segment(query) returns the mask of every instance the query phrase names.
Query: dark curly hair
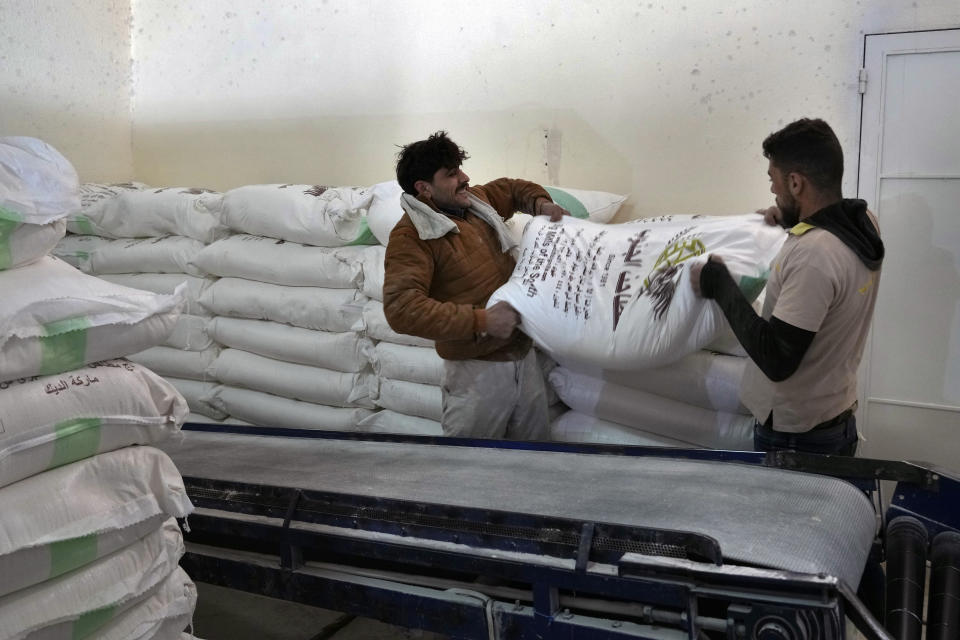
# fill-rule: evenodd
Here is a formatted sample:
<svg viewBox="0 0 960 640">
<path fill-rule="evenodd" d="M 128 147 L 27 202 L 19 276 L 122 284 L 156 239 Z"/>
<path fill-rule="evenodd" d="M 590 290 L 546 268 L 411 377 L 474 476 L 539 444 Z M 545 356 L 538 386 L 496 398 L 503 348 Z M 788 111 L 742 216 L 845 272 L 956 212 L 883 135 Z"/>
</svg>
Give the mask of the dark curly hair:
<svg viewBox="0 0 960 640">
<path fill-rule="evenodd" d="M 821 119 L 812 119 L 804 118 L 791 123 L 779 131 L 769 135 L 762 143 L 764 157 L 772 161 L 773 165 L 783 173 L 796 172 L 802 174 L 815 186 L 824 191 L 840 193 L 843 173 L 843 152 L 837 136 L 828 124 Z"/>
<path fill-rule="evenodd" d="M 469 156 L 465 151 L 449 138 L 446 131 L 441 130 L 434 133 L 427 139 L 411 143 L 402 147 L 397 155 L 396 173 L 399 184 L 405 192 L 417 196 L 415 184 L 418 180 L 432 181 L 435 173 L 441 168 L 450 169 L 458 168 Z"/>
</svg>

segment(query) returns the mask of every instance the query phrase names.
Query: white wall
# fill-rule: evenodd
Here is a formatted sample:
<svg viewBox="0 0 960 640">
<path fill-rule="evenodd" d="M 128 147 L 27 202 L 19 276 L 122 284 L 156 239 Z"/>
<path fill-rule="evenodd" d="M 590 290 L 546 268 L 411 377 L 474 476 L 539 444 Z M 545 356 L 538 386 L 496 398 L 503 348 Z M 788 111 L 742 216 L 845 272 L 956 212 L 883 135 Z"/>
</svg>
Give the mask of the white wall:
<svg viewBox="0 0 960 640">
<path fill-rule="evenodd" d="M 760 143 L 764 136 L 798 116 L 822 116 L 834 125 L 848 157 L 847 193 L 854 193 L 859 125 L 857 78 L 865 32 L 946 27 L 960 25 L 960 4 L 955 0 L 810 0 L 806 2 L 757 0 L 596 1 L 466 0 L 325 0 L 290 2 L 235 0 L 169 3 L 165 0 L 134 0 L 135 114 L 133 151 L 138 178 L 154 184 L 189 184 L 218 188 L 269 181 L 363 185 L 391 178 L 396 147 L 443 127 L 473 155 L 464 167 L 475 183 L 507 174 L 559 185 L 631 193 L 630 205 L 620 219 L 663 212 L 731 213 L 751 210 L 770 201 Z"/>
<path fill-rule="evenodd" d="M 298 2 L 250 0 L 5 0 L 0 5 L 0 135 L 34 135 L 52 142 L 74 162 L 84 180 L 125 180 L 133 177 L 158 185 L 192 184 L 222 189 L 260 181 L 365 184 L 392 178 L 395 147 L 445 127 L 473 156 L 464 167 L 476 183 L 506 174 L 554 184 L 632 194 L 620 219 L 663 212 L 739 213 L 769 202 L 759 144 L 765 135 L 798 116 L 822 116 L 835 125 L 848 155 L 847 193 L 853 193 L 859 122 L 856 76 L 865 33 L 960 26 L 958 0 L 810 0 L 804 3 L 782 0 L 678 0 L 671 2 L 487 0 L 483 3 L 460 0 L 302 0 Z"/>
<path fill-rule="evenodd" d="M 83 181 L 128 180 L 133 175 L 130 104 L 131 81 L 130 42 L 130 0 L 3 0 L 0 4 L 0 135 L 25 135 L 41 138 L 52 144 L 72 161 Z"/>
</svg>

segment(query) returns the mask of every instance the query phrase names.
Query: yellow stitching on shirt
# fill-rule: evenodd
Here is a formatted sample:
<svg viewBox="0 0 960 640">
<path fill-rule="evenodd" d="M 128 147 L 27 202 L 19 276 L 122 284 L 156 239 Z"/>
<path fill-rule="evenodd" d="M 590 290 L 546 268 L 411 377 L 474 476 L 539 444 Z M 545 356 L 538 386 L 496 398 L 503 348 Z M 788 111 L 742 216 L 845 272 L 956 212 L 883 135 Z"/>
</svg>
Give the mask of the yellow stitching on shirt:
<svg viewBox="0 0 960 640">
<path fill-rule="evenodd" d="M 802 235 L 808 231 L 812 229 L 817 228 L 815 226 L 804 222 L 800 222 L 791 228 L 789 233 L 792 235 L 798 236 Z"/>
<path fill-rule="evenodd" d="M 870 278 L 866 284 L 862 287 L 858 289 L 858 293 L 865 295 L 875 283 L 875 274 L 871 274 Z"/>
</svg>

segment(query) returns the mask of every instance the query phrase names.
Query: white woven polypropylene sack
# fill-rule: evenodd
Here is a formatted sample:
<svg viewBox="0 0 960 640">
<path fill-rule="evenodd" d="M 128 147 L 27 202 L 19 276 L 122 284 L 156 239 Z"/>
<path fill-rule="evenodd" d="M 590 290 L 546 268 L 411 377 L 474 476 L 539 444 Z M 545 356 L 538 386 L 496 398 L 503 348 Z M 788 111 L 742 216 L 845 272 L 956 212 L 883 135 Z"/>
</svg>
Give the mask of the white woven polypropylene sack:
<svg viewBox="0 0 960 640">
<path fill-rule="evenodd" d="M 383 293 L 385 248 L 380 246 L 373 246 L 365 249 L 361 258 L 362 274 L 362 282 L 361 289 L 365 295 L 374 300 L 382 301 L 383 297 Z"/>
<path fill-rule="evenodd" d="M 739 216 L 665 216 L 616 225 L 604 225 L 568 218 L 553 224 L 545 218 L 535 218 L 527 227 L 518 263 L 509 281 L 489 298 L 488 307 L 505 300 L 521 314 L 521 329 L 559 362 L 579 363 L 607 369 L 636 370 L 664 365 L 708 345 L 728 324 L 716 303 L 694 295 L 689 280 L 690 264 L 705 262 L 708 253 L 721 256 L 749 299 L 756 297 L 765 284 L 770 264 L 786 237 L 782 229 L 765 224 L 761 216 L 752 214 Z"/>
<path fill-rule="evenodd" d="M 699 448 L 692 444 L 636 429 L 624 425 L 583 414 L 570 409 L 550 423 L 551 440 L 563 442 L 623 445 L 670 447 L 680 448 Z"/>
<path fill-rule="evenodd" d="M 749 413 L 739 400 L 740 387 L 748 358 L 726 355 L 701 349 L 665 366 L 638 371 L 579 371 L 613 384 L 631 388 L 707 409 L 744 414 Z"/>
<path fill-rule="evenodd" d="M 168 517 L 185 518 L 193 509 L 178 471 L 166 453 L 149 446 L 136 446 L 104 453 L 29 477 L 0 489 L 0 503 L 4 513 L 18 516 L 0 519 L 0 594 L 11 593 L 67 573 L 128 545 L 155 529 Z"/>
<path fill-rule="evenodd" d="M 207 244 L 227 235 L 229 231 L 220 221 L 221 194 L 204 189 L 177 187 L 130 189 L 120 188 L 115 195 L 97 200 L 87 200 L 79 213 L 72 215 L 68 221 L 68 230 L 74 233 L 115 238 L 149 238 L 171 235 L 185 236 Z"/>
<path fill-rule="evenodd" d="M 372 198 L 368 213 L 368 220 L 370 229 L 381 245 L 385 246 L 388 244 L 389 236 L 394 227 L 404 214 L 401 204 L 401 196 L 403 191 L 397 180 L 384 182 L 371 186 Z"/>
<path fill-rule="evenodd" d="M 223 385 L 217 388 L 215 397 L 211 400 L 213 404 L 229 415 L 252 424 L 268 427 L 291 428 L 343 431 L 354 431 L 359 422 L 373 413 L 371 409 L 334 407 L 289 399 L 265 393 Z"/>
<path fill-rule="evenodd" d="M 62 218 L 80 207 L 79 183 L 76 171 L 70 162 L 52 146 L 38 139 L 24 136 L 0 137 L 0 210 L 16 214 L 20 222 L 35 225 L 43 225 Z"/>
<path fill-rule="evenodd" d="M 364 305 L 362 311 L 362 319 L 353 325 L 353 330 L 360 332 L 372 339 L 407 345 L 425 347 L 433 347 L 434 343 L 432 340 L 395 332 L 389 325 L 385 317 L 382 302 L 375 300 L 368 300 Z"/>
<path fill-rule="evenodd" d="M 223 277 L 233 277 L 287 286 L 310 286 L 330 288 L 357 288 L 360 282 L 361 273 L 360 256 L 366 247 L 319 247 L 266 237 L 241 234 L 220 240 L 206 247 L 194 260 L 195 265 L 208 274 Z"/>
<path fill-rule="evenodd" d="M 162 346 L 157 346 L 143 351 L 127 355 L 128 359 L 152 370 L 160 375 L 201 381 L 210 379 L 209 369 L 220 353 L 220 347 L 216 346 L 200 351 L 188 351 Z"/>
<path fill-rule="evenodd" d="M 403 345 L 386 342 L 379 342 L 370 352 L 370 359 L 375 373 L 382 378 L 439 386 L 441 382 L 443 373 L 443 361 L 433 348 Z"/>
<path fill-rule="evenodd" d="M 403 414 L 416 416 L 439 422 L 442 416 L 442 388 L 438 386 L 381 378 L 376 379 L 377 388 L 374 401 L 377 406 Z"/>
<path fill-rule="evenodd" d="M 608 223 L 616 214 L 628 196 L 593 190 L 574 189 L 563 187 L 546 186 L 545 188 L 551 196 L 552 200 L 566 209 L 575 217 L 598 223 Z"/>
<path fill-rule="evenodd" d="M 29 263 L 47 254 L 64 235 L 66 228 L 66 215 L 80 207 L 78 176 L 69 161 L 51 146 L 35 138 L 23 137 L 0 137 L 0 270 L 15 268 Z"/>
<path fill-rule="evenodd" d="M 208 325 L 208 334 L 220 344 L 277 360 L 345 372 L 358 372 L 370 365 L 366 353 L 372 344 L 370 340 L 353 331 L 343 332 L 334 332 L 311 330 L 268 321 L 221 317 L 215 317 Z"/>
<path fill-rule="evenodd" d="M 160 343 L 169 335 L 183 305 L 183 291 L 178 289 L 168 296 L 121 287 L 82 273 L 59 259 L 47 257 L 17 270 L 0 272 L 0 379 L 5 380 L 70 371 L 91 362 L 127 355 Z"/>
<path fill-rule="evenodd" d="M 217 383 L 172 377 L 167 376 L 165 380 L 170 384 L 183 396 L 189 411 L 218 421 L 227 418 L 226 414 L 212 405 L 210 401 L 215 394 Z M 190 419 L 188 414 L 184 421 Z"/>
<path fill-rule="evenodd" d="M 205 290 L 200 297 L 200 303 L 210 313 L 220 316 L 274 321 L 308 329 L 336 332 L 349 331 L 359 318 L 366 298 L 356 290 L 312 287 L 292 287 L 232 278 L 222 278 Z"/>
<path fill-rule="evenodd" d="M 0 488 L 35 474 L 101 453 L 136 444 L 154 444 L 162 442 L 178 432 L 187 412 L 187 405 L 176 389 L 153 372 L 126 360 L 116 359 L 90 364 L 63 374 L 19 379 L 0 383 Z"/>
<path fill-rule="evenodd" d="M 230 190 L 223 195 L 222 218 L 225 224 L 237 232 L 286 240 L 314 246 L 334 247 L 377 242 L 367 225 L 366 212 L 373 197 L 370 189 L 351 187 L 327 187 L 316 185 L 271 184 L 267 185 L 249 185 Z"/>
<path fill-rule="evenodd" d="M 158 273 L 188 274 L 198 276 L 203 274 L 191 262 L 202 251 L 205 245 L 198 240 L 182 236 L 169 236 L 154 238 L 124 239 L 111 240 L 94 236 L 69 236 L 61 241 L 53 253 L 87 273 L 95 274 Z"/>
<path fill-rule="evenodd" d="M 642 391 L 607 382 L 600 379 L 573 372 L 563 367 L 556 367 L 548 377 L 563 402 L 575 411 L 669 438 L 713 449 L 752 450 L 754 420 L 752 416 L 706 409 Z"/>
<path fill-rule="evenodd" d="M 209 318 L 200 316 L 184 314 L 179 317 L 171 333 L 164 341 L 162 346 L 191 351 L 202 351 L 213 346 L 213 341 L 206 331 Z"/>
<path fill-rule="evenodd" d="M 196 316 L 209 317 L 210 313 L 199 303 L 202 294 L 215 282 L 215 278 L 199 277 L 185 274 L 143 273 L 134 274 L 105 274 L 96 276 L 101 279 L 122 286 L 162 294 L 169 294 L 178 289 L 183 283 L 187 284 L 183 290 L 184 304 L 183 313 Z"/>
<path fill-rule="evenodd" d="M 171 518 L 155 531 L 130 545 L 93 562 L 80 569 L 0 598 L 0 618 L 4 623 L 0 629 L 0 640 L 70 640 L 92 635 L 118 612 L 122 612 L 154 591 L 175 569 L 184 552 L 182 535 L 176 522 Z"/>
<path fill-rule="evenodd" d="M 65 220 L 61 219 L 42 225 L 23 224 L 11 219 L 11 214 L 0 206 L 0 270 L 17 268 L 35 261 L 51 252 L 64 235 L 66 226 Z"/>
<path fill-rule="evenodd" d="M 69 234 L 59 240 L 55 246 L 51 249 L 50 254 L 66 262 L 84 273 L 91 273 L 91 257 L 98 249 L 111 243 L 111 239 L 98 236 Z"/>
<path fill-rule="evenodd" d="M 442 436 L 443 432 L 440 422 L 416 416 L 406 415 L 389 410 L 382 410 L 374 413 L 360 422 L 357 427 L 357 431 L 371 433 L 387 433 L 411 435 Z"/>
<path fill-rule="evenodd" d="M 336 407 L 361 407 L 374 408 L 370 396 L 370 387 L 373 378 L 370 374 L 342 372 L 274 360 L 236 349 L 225 349 L 209 369 L 211 375 L 217 380 L 226 384 L 274 394 L 283 397 Z"/>
<path fill-rule="evenodd" d="M 97 640 L 162 640 L 166 638 L 179 638 L 181 631 L 189 625 L 196 606 L 197 596 L 196 586 L 183 569 L 178 566 L 162 583 L 149 592 L 146 597 L 134 603 L 120 612 L 115 613 L 110 621 L 97 630 Z"/>
</svg>

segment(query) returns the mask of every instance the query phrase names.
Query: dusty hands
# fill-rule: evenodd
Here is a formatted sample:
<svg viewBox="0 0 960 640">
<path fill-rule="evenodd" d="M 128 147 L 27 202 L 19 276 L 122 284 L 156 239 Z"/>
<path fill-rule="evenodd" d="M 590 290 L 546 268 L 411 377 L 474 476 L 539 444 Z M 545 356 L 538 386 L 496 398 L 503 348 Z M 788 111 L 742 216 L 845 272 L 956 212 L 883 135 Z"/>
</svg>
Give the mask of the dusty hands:
<svg viewBox="0 0 960 640">
<path fill-rule="evenodd" d="M 501 301 L 486 309 L 486 333 L 491 336 L 498 338 L 509 338 L 519 323 L 520 318 L 517 312 L 511 305 L 504 301 Z"/>
<path fill-rule="evenodd" d="M 549 216 L 551 222 L 556 222 L 560 221 L 562 217 L 572 215 L 566 209 L 553 202 L 545 202 L 540 208 L 538 215 L 545 215 Z"/>
<path fill-rule="evenodd" d="M 765 209 L 758 209 L 756 213 L 764 216 L 764 221 L 769 225 L 776 226 L 782 226 L 782 213 L 776 204 Z"/>
</svg>

